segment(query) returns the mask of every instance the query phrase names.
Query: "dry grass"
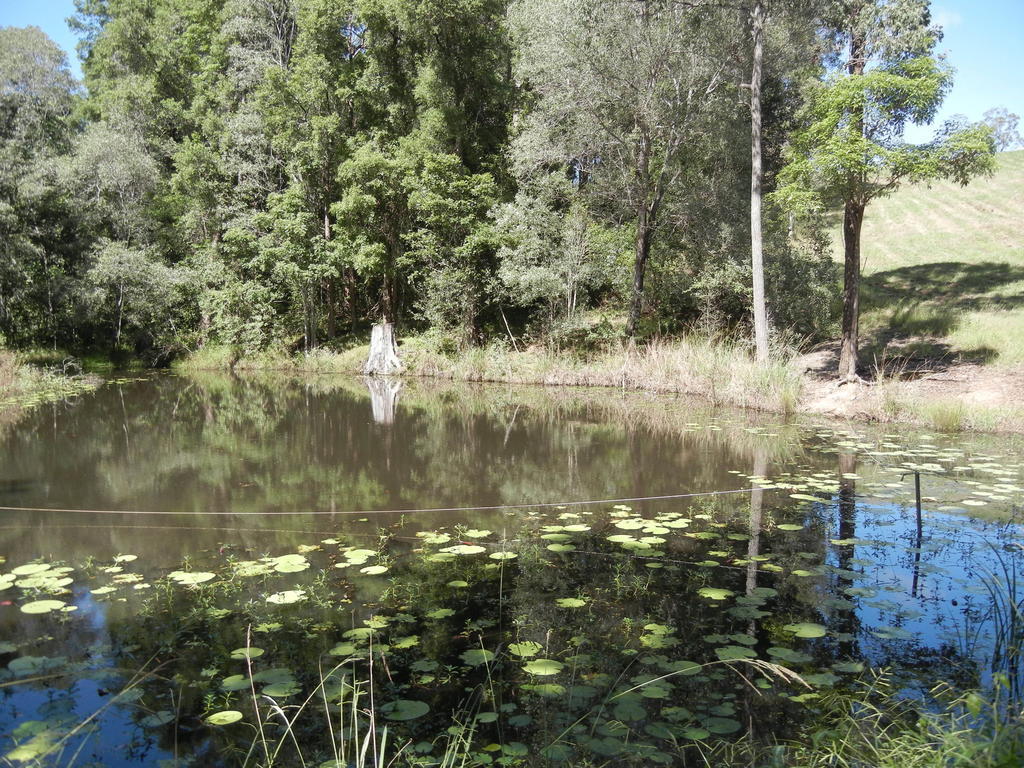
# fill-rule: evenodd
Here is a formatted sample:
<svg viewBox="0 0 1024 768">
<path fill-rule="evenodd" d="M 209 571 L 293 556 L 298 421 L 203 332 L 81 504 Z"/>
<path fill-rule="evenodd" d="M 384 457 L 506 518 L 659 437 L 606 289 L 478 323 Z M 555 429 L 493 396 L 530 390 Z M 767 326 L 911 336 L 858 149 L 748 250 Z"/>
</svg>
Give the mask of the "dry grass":
<svg viewBox="0 0 1024 768">
<path fill-rule="evenodd" d="M 795 411 L 800 395 L 802 378 L 788 360 L 779 360 L 763 365 L 752 362 L 746 349 L 732 343 L 691 338 L 636 346 L 628 345 L 583 359 L 535 347 L 518 353 L 500 345 L 468 349 L 453 356 L 445 355 L 429 337 L 416 337 L 405 340 L 398 349 L 408 375 L 475 382 L 493 382 L 555 386 L 614 387 L 623 390 L 696 395 L 713 403 L 788 414 Z M 181 370 L 225 369 L 360 374 L 369 349 L 362 345 L 339 353 L 322 351 L 309 355 L 271 354 L 235 361 L 223 350 L 207 349 L 180 364 Z"/>
</svg>

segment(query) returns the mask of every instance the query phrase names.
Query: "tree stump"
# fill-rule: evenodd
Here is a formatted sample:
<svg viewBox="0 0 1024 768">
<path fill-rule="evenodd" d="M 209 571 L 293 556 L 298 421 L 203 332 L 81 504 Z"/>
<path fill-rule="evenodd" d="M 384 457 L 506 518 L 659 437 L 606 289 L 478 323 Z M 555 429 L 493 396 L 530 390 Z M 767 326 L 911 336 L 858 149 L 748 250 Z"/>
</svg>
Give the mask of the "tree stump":
<svg viewBox="0 0 1024 768">
<path fill-rule="evenodd" d="M 373 325 L 372 330 L 369 356 L 364 368 L 364 375 L 388 375 L 401 372 L 404 368 L 397 354 L 393 323 L 385 322 Z"/>
</svg>

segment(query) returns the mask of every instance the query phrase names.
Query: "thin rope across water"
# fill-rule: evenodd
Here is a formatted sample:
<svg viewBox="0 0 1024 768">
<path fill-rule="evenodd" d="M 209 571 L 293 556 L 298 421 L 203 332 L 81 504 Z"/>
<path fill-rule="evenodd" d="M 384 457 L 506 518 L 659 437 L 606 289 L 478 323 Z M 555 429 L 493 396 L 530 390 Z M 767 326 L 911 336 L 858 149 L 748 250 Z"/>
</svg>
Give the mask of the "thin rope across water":
<svg viewBox="0 0 1024 768">
<path fill-rule="evenodd" d="M 0 511 L 80 513 L 100 515 L 150 515 L 169 516 L 198 515 L 209 516 L 249 516 L 262 517 L 302 515 L 307 516 L 414 514 L 549 508 L 682 499 L 776 490 L 775 488 L 748 487 L 735 489 L 646 496 L 533 503 L 447 507 L 370 510 L 315 510 L 303 512 L 287 511 L 238 511 L 216 510 L 198 513 L 193 512 L 130 510 L 102 510 L 67 508 L 0 506 Z"/>
</svg>

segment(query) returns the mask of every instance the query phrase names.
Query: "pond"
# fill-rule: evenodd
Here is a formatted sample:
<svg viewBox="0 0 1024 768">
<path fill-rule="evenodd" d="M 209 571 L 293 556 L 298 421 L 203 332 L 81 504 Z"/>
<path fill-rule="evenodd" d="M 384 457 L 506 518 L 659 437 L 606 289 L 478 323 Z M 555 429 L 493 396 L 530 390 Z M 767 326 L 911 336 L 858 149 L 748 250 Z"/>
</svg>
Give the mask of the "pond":
<svg viewBox="0 0 1024 768">
<path fill-rule="evenodd" d="M 972 685 L 1001 672 L 1019 697 L 1019 659 L 1007 654 L 1006 628 L 993 609 L 1015 601 L 1021 562 L 1019 500 L 1024 489 L 1024 453 L 1016 439 L 919 434 L 900 428 L 802 422 L 712 409 L 686 400 L 604 392 L 407 382 L 154 374 L 109 381 L 93 394 L 33 410 L 0 433 L 0 556 L 0 754 L 11 764 L 136 766 L 577 765 L 700 765 L 721 744 L 807 738 L 818 704 L 836 693 L 880 685 L 928 705 L 928 690 L 942 680 Z"/>
</svg>

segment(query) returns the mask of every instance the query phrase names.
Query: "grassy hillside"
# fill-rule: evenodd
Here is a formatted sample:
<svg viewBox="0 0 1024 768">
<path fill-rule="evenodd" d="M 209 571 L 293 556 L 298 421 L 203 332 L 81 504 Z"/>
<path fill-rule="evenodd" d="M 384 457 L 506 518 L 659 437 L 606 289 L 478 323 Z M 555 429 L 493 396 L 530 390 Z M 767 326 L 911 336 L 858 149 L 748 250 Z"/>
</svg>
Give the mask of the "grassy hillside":
<svg viewBox="0 0 1024 768">
<path fill-rule="evenodd" d="M 891 197 L 869 204 L 863 231 L 864 294 L 862 299 L 865 360 L 901 358 L 911 368 L 926 359 L 967 360 L 1000 365 L 1024 364 L 1024 150 L 998 154 L 996 173 L 962 188 L 950 183 L 905 187 Z M 835 237 L 837 256 L 841 260 L 841 238 Z"/>
</svg>

